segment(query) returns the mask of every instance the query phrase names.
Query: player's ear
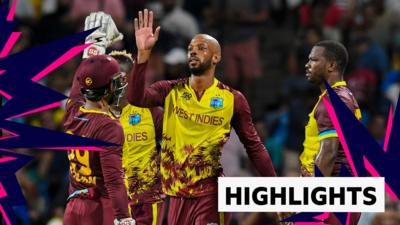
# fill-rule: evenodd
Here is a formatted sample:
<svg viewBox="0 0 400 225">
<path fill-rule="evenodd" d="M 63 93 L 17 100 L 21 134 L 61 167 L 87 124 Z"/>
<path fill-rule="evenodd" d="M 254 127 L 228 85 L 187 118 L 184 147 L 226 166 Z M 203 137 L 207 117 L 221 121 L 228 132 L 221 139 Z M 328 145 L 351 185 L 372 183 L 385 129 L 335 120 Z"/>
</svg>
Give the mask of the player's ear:
<svg viewBox="0 0 400 225">
<path fill-rule="evenodd" d="M 332 72 L 338 69 L 337 64 L 337 62 L 335 61 L 329 61 L 327 65 L 328 72 Z"/>
<path fill-rule="evenodd" d="M 219 54 L 215 54 L 214 56 L 213 54 L 212 61 L 214 65 L 218 64 L 221 60 L 221 55 Z"/>
</svg>

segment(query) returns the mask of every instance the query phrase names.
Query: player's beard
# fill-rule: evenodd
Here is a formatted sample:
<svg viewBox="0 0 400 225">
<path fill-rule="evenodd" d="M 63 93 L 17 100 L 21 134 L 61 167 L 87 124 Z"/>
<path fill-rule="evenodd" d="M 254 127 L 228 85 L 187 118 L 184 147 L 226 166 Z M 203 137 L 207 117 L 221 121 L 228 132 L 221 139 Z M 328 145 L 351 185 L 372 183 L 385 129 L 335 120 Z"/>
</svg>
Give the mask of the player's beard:
<svg viewBox="0 0 400 225">
<path fill-rule="evenodd" d="M 203 63 L 202 63 L 197 67 L 189 67 L 190 72 L 195 76 L 200 76 L 204 74 L 206 70 L 210 68 L 211 66 L 211 59 L 208 60 Z"/>
</svg>

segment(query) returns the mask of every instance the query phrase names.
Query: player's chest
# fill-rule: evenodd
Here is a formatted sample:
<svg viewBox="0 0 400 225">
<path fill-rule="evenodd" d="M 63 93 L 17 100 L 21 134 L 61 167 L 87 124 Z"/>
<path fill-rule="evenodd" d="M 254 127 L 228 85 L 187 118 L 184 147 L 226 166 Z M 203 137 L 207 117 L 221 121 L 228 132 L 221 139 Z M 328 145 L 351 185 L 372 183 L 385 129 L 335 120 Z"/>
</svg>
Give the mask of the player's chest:
<svg viewBox="0 0 400 225">
<path fill-rule="evenodd" d="M 183 88 L 181 89 L 175 90 L 170 94 L 166 100 L 166 108 L 170 108 L 169 113 L 173 114 L 179 117 L 185 117 L 198 114 L 203 115 L 203 114 L 210 115 L 228 117 L 233 111 L 233 95 L 222 90 L 215 89 L 207 90 L 199 96 L 191 89 Z"/>
<path fill-rule="evenodd" d="M 127 106 L 123 111 L 120 118 L 120 121 L 123 128 L 124 132 L 128 131 L 143 132 L 153 132 L 154 130 L 154 125 L 152 115 L 150 109 L 146 108 L 142 108 L 133 106 Z"/>
</svg>

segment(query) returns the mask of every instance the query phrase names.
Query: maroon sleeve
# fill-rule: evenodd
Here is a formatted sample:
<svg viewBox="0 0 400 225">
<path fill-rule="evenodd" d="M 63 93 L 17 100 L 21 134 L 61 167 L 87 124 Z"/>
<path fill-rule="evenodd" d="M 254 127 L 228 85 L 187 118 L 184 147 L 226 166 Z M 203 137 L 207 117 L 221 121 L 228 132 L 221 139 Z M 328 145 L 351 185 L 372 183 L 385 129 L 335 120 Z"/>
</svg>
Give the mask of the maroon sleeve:
<svg viewBox="0 0 400 225">
<path fill-rule="evenodd" d="M 147 62 L 140 64 L 135 64 L 128 82 L 128 87 L 127 98 L 129 103 L 136 106 L 140 107 L 149 108 L 159 106 L 163 106 L 165 98 L 169 92 L 172 88 L 172 83 L 175 81 L 160 81 L 153 84 L 149 87 L 145 89 L 145 75 L 147 66 Z"/>
<path fill-rule="evenodd" d="M 152 116 L 155 130 L 156 136 L 156 140 L 161 140 L 162 136 L 163 117 L 163 111 L 161 107 L 155 107 L 150 109 L 151 111 Z"/>
<path fill-rule="evenodd" d="M 325 105 L 321 100 L 315 112 L 315 118 L 317 122 L 318 128 L 319 133 L 329 130 L 335 130 L 334 126 L 330 118 Z M 334 89 L 340 98 L 346 105 L 350 110 L 353 114 L 358 107 L 356 101 L 351 93 L 348 89 L 343 87 L 344 88 L 340 88 Z M 324 98 L 330 103 L 332 102 L 331 101 L 328 95 L 326 95 L 322 98 Z"/>
<path fill-rule="evenodd" d="M 237 134 L 240 140 L 243 144 L 250 159 L 258 172 L 262 176 L 276 176 L 276 174 L 269 155 L 265 147 L 262 143 L 255 129 L 254 125 L 252 121 L 250 109 L 246 99 L 240 92 L 234 90 L 234 112 L 233 117 L 231 123 Z"/>
<path fill-rule="evenodd" d="M 128 210 L 128 201 L 127 192 L 125 187 L 123 178 L 122 159 L 122 145 L 124 140 L 123 131 L 121 126 L 115 122 L 110 122 L 100 129 L 99 130 L 98 139 L 104 141 L 105 141 L 121 145 L 119 146 L 105 147 L 106 151 L 100 152 L 100 159 L 104 181 L 105 186 L 112 203 L 115 218 L 120 219 L 130 217 Z"/>
</svg>

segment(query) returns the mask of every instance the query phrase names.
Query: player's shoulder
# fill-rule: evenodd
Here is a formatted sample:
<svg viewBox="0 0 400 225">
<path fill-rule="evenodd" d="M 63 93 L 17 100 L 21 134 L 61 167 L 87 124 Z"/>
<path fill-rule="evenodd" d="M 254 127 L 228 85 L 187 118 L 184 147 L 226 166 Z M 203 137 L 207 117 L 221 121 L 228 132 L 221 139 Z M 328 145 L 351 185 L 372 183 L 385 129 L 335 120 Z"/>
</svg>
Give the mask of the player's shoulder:
<svg viewBox="0 0 400 225">
<path fill-rule="evenodd" d="M 164 81 L 166 82 L 172 87 L 183 87 L 187 84 L 189 84 L 189 79 L 187 76 L 186 78 L 182 78 L 173 80 L 168 80 Z"/>
<path fill-rule="evenodd" d="M 334 87 L 333 89 L 334 91 L 339 97 L 342 101 L 347 102 L 351 102 L 355 101 L 355 99 L 352 92 L 351 91 L 347 86 L 343 85 L 343 86 Z"/>
<path fill-rule="evenodd" d="M 224 90 L 233 94 L 236 101 L 237 100 L 241 100 L 239 101 L 245 100 L 245 96 L 239 91 L 233 88 L 228 85 L 227 85 L 220 81 L 218 81 L 217 87 L 222 90 Z"/>
<path fill-rule="evenodd" d="M 123 136 L 123 129 L 121 123 L 116 119 L 109 116 L 99 116 L 97 121 L 96 119 L 96 124 L 95 133 L 97 134 L 98 138 L 103 139 L 104 137 L 102 136 L 115 136 L 117 139 Z"/>
<path fill-rule="evenodd" d="M 122 127 L 118 119 L 117 119 L 111 115 L 101 114 L 97 114 L 93 116 L 97 117 L 93 119 L 94 123 L 95 123 L 98 130 L 111 129 L 117 129 L 121 128 L 122 130 Z"/>
<path fill-rule="evenodd" d="M 243 93 L 219 81 L 218 82 L 217 87 L 221 90 L 227 91 L 228 93 L 232 94 L 233 103 L 234 107 L 234 112 L 241 112 L 249 107 L 248 104 L 246 97 L 243 94 Z"/>
</svg>

